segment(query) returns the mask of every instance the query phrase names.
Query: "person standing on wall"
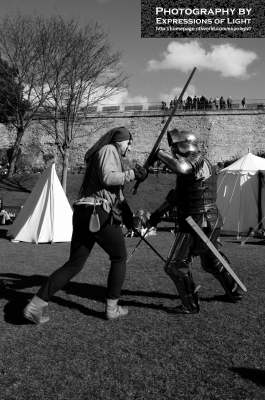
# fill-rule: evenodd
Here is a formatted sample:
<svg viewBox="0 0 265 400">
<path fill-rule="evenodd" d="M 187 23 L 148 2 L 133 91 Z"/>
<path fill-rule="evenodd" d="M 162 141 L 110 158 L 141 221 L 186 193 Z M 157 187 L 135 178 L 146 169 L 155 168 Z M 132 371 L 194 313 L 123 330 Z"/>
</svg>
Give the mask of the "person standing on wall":
<svg viewBox="0 0 265 400">
<path fill-rule="evenodd" d="M 230 95 L 227 99 L 227 105 L 228 109 L 231 109 L 232 107 L 232 99 Z"/>
<path fill-rule="evenodd" d="M 144 181 L 148 175 L 146 169 L 140 166 L 128 170 L 124 168 L 123 159 L 130 150 L 132 142 L 132 134 L 124 127 L 117 127 L 109 131 L 96 142 L 94 146 L 87 151 L 85 158 L 87 167 L 82 185 L 80 189 L 78 200 L 74 203 L 73 224 L 73 230 L 69 260 L 60 268 L 51 274 L 23 311 L 24 316 L 36 324 L 48 322 L 49 318 L 42 315 L 44 309 L 53 295 L 64 286 L 82 270 L 95 243 L 99 245 L 109 256 L 111 263 L 107 285 L 105 316 L 108 320 L 124 316 L 128 313 L 128 309 L 117 305 L 120 296 L 126 273 L 126 263 L 127 255 L 124 237 L 121 227 L 121 213 L 124 223 L 128 229 L 133 227 L 133 215 L 123 196 L 123 186 L 133 180 Z"/>
</svg>

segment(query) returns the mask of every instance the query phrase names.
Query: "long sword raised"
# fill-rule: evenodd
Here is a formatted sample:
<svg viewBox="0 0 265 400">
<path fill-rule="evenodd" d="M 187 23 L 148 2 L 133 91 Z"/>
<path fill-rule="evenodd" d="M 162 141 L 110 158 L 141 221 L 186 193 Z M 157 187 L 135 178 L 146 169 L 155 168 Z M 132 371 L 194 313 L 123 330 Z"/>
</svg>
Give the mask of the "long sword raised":
<svg viewBox="0 0 265 400">
<path fill-rule="evenodd" d="M 152 167 L 152 162 L 156 152 L 170 123 L 181 100 L 193 76 L 196 70 L 196 66 L 192 72 L 186 84 L 176 102 L 164 126 L 149 155 L 144 165 L 144 169 L 148 170 L 151 165 Z M 138 180 L 135 184 L 133 189 L 132 190 L 132 194 L 136 194 L 140 183 Z"/>
</svg>

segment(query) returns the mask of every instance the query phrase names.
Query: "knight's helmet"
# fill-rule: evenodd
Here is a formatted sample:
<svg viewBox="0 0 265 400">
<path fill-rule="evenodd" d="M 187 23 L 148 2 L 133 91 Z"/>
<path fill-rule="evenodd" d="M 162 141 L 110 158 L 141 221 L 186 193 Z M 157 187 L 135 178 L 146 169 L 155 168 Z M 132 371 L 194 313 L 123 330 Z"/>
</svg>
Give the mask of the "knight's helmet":
<svg viewBox="0 0 265 400">
<path fill-rule="evenodd" d="M 193 152 L 198 153 L 197 139 L 195 135 L 187 130 L 182 130 L 174 129 L 172 130 L 167 132 L 167 136 L 169 147 L 171 147 L 173 153 L 178 154 L 179 154 L 185 157 L 185 154 L 189 152 Z"/>
</svg>

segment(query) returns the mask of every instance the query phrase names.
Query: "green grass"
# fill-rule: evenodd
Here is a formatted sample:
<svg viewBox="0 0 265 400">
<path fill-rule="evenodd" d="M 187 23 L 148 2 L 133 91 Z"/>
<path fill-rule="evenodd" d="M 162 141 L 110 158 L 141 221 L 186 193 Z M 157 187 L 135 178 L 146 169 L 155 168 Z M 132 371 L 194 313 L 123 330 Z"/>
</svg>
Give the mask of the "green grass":
<svg viewBox="0 0 265 400">
<path fill-rule="evenodd" d="M 126 279 L 120 303 L 130 308 L 128 316 L 115 321 L 105 321 L 103 312 L 109 263 L 107 255 L 96 245 L 82 272 L 52 298 L 47 311 L 51 320 L 41 327 L 29 323 L 21 317 L 23 307 L 36 292 L 47 276 L 67 260 L 69 252 L 69 244 L 40 244 L 12 243 L 4 238 L 4 228 L 0 227 L 1 278 L 5 283 L 5 287 L 0 287 L 2 312 L 0 316 L 0 400 L 45 400 L 49 399 L 94 400 L 143 400 L 263 400 L 265 396 L 264 339 L 265 322 L 264 315 L 265 293 L 264 289 L 265 275 L 264 265 L 265 251 L 264 241 L 251 239 L 243 246 L 234 238 L 228 237 L 222 238 L 222 250 L 230 259 L 232 267 L 248 289 L 241 304 L 231 304 L 227 302 L 222 289 L 215 279 L 201 269 L 198 259 L 194 262 L 193 273 L 196 284 L 200 284 L 201 311 L 198 315 L 178 316 L 167 314 L 167 307 L 176 305 L 179 301 L 174 285 L 164 272 L 162 262 L 143 242 L 128 263 Z M 157 206 L 172 183 L 172 176 L 158 175 L 141 184 L 137 196 L 128 195 L 133 210 L 140 207 L 151 210 Z M 148 237 L 148 241 L 157 249 L 162 256 L 166 258 L 175 236 L 167 232 L 158 232 L 157 236 Z M 9 192 L 0 181 L 2 198 L 19 205 L 23 204 L 29 193 L 16 191 Z M 74 201 L 82 177 L 73 174 L 69 179 L 67 195 L 70 201 Z M 127 251 L 129 255 L 138 242 L 138 238 L 126 238 Z M 35 180 L 28 176 L 25 186 L 28 190 Z"/>
</svg>

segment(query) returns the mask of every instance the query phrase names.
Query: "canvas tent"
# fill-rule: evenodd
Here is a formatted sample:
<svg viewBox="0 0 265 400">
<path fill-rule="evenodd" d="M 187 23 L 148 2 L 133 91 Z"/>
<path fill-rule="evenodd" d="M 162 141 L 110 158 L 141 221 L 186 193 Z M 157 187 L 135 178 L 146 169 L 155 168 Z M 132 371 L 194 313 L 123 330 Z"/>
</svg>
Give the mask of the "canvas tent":
<svg viewBox="0 0 265 400">
<path fill-rule="evenodd" d="M 265 159 L 254 155 L 250 153 L 241 158 L 231 165 L 219 171 L 217 186 L 217 205 L 223 218 L 224 222 L 222 233 L 230 235 L 247 236 L 249 232 L 249 228 L 254 228 L 256 231 L 264 226 L 262 220 L 265 216 L 265 190 L 264 185 L 265 163 Z"/>
<path fill-rule="evenodd" d="M 55 170 L 55 164 L 53 163 L 43 172 L 20 212 L 8 231 L 7 235 L 15 242 L 19 241 L 37 243 L 69 242 L 71 240 L 72 230 L 72 210 L 61 185 Z"/>
</svg>

